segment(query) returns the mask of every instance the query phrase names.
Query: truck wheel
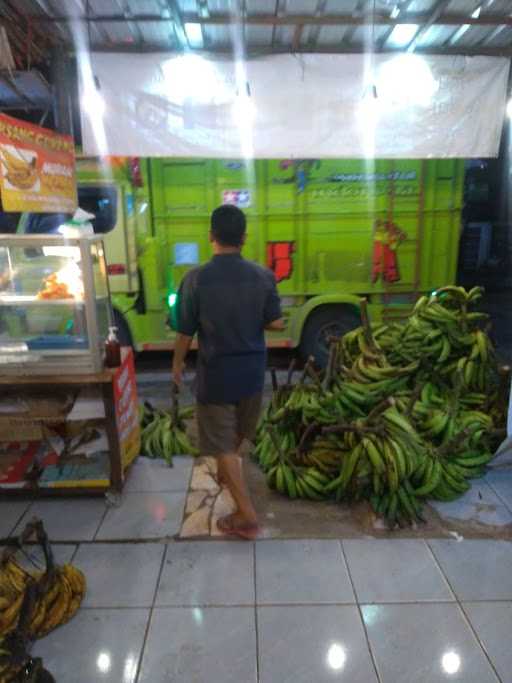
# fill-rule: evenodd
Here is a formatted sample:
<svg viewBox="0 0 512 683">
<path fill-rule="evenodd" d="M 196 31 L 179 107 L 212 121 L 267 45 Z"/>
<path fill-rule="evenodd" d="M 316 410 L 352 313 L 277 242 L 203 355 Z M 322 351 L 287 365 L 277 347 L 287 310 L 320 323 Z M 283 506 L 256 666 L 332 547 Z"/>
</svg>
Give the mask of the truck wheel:
<svg viewBox="0 0 512 683">
<path fill-rule="evenodd" d="M 114 319 L 113 323 L 117 328 L 117 333 L 119 341 L 122 346 L 130 346 L 135 351 L 133 348 L 133 341 L 130 329 L 123 315 L 118 311 L 114 310 L 113 314 Z"/>
<path fill-rule="evenodd" d="M 328 337 L 333 336 L 340 336 L 357 327 L 361 324 L 360 318 L 355 309 L 344 306 L 325 306 L 313 312 L 307 319 L 303 331 L 300 346 L 300 353 L 304 359 L 313 356 L 317 365 L 322 368 L 326 366 L 328 358 Z"/>
</svg>

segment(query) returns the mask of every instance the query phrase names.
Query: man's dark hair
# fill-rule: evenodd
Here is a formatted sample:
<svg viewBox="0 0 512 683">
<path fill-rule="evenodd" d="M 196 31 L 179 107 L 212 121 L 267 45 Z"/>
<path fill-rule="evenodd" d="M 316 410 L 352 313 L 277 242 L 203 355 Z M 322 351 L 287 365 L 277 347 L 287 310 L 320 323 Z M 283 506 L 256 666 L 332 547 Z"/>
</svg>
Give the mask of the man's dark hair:
<svg viewBox="0 0 512 683">
<path fill-rule="evenodd" d="M 237 247 L 241 246 L 246 230 L 246 218 L 244 213 L 238 207 L 231 205 L 221 205 L 212 212 L 211 219 L 211 230 L 213 237 L 220 245 L 227 246 Z"/>
</svg>

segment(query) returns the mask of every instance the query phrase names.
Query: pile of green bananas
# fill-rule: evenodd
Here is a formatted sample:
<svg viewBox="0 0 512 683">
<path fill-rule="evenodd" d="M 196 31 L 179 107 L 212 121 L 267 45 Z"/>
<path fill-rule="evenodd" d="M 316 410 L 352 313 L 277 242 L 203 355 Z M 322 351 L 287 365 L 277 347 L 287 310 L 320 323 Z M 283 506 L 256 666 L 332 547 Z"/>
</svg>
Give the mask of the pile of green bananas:
<svg viewBox="0 0 512 683">
<path fill-rule="evenodd" d="M 171 467 L 173 455 L 197 455 L 198 451 L 191 443 L 187 434 L 185 420 L 192 418 L 194 413 L 193 407 L 182 408 L 174 411 L 157 410 L 146 401 L 141 408 L 140 416 L 142 429 L 141 438 L 142 455 L 152 458 L 163 458 Z"/>
<path fill-rule="evenodd" d="M 318 500 L 333 498 L 338 501 L 368 500 L 376 513 L 386 519 L 390 528 L 423 521 L 422 504 L 425 499 L 452 500 L 466 492 L 472 478 L 482 476 L 503 433 L 510 380 L 510 368 L 499 368 L 487 330 L 488 316 L 472 309 L 483 293 L 480 287 L 467 290 L 450 286 L 420 298 L 407 322 L 371 326 L 363 309 L 363 325 L 331 343 L 328 366 L 323 374 L 315 372 L 309 361 L 300 382 L 278 387 L 260 422 L 254 454 L 267 477 L 268 485 L 291 498 Z"/>
</svg>

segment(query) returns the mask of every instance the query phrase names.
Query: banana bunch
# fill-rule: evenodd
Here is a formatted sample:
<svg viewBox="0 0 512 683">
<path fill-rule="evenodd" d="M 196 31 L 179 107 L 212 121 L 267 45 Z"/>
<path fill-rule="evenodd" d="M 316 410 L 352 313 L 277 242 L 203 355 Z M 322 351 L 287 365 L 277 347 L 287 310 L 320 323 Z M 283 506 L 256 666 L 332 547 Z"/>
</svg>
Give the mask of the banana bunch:
<svg viewBox="0 0 512 683">
<path fill-rule="evenodd" d="M 4 637 L 16 628 L 20 612 L 23 602 L 27 583 L 30 579 L 29 575 L 19 567 L 17 563 L 11 558 L 2 565 L 0 569 L 0 637 Z"/>
<path fill-rule="evenodd" d="M 416 486 L 413 491 L 416 496 L 422 498 L 429 497 L 442 501 L 452 501 L 464 494 L 470 487 L 468 479 L 481 477 L 485 471 L 485 466 L 492 458 L 492 453 L 470 450 L 465 450 L 449 458 L 443 458 L 433 455 L 426 459 L 422 467 L 415 472 L 413 482 Z"/>
<path fill-rule="evenodd" d="M 30 625 L 30 633 L 33 638 L 39 638 L 43 637 L 59 626 L 68 622 L 75 614 L 80 606 L 86 591 L 86 581 L 82 572 L 71 564 L 65 564 L 56 568 L 42 596 L 38 599 L 34 608 Z"/>
<path fill-rule="evenodd" d="M 32 611 L 29 630 L 30 637 L 39 638 L 71 619 L 79 608 L 85 594 L 86 582 L 83 573 L 72 565 L 68 564 L 56 568 L 52 576 L 39 572 L 30 574 L 20 567 L 11 557 L 3 566 L 0 572 L 0 637 L 4 637 L 16 629 L 28 584 L 35 582 L 38 586 L 38 598 Z"/>
<path fill-rule="evenodd" d="M 5 145 L 1 149 L 2 156 L 2 160 L 7 171 L 6 176 L 10 184 L 21 189 L 30 189 L 35 183 L 38 177 L 38 173 L 36 165 L 36 157 L 29 162 L 9 152 Z"/>
<path fill-rule="evenodd" d="M 275 489 L 280 493 L 288 496 L 293 499 L 297 498 L 313 500 L 324 500 L 327 496 L 326 486 L 329 484 L 329 478 L 314 468 L 298 468 L 284 461 L 280 461 L 270 469 L 267 475 L 267 482 L 270 488 Z"/>
<path fill-rule="evenodd" d="M 197 455 L 198 451 L 191 443 L 186 432 L 185 420 L 193 416 L 193 408 L 180 409 L 177 415 L 177 419 L 173 419 L 172 413 L 155 409 L 146 402 L 141 412 L 141 422 L 142 430 L 141 434 L 142 454 L 148 457 L 165 459 L 168 464 L 172 466 L 172 459 L 174 455 Z"/>
<path fill-rule="evenodd" d="M 370 503 L 376 515 L 383 517 L 386 521 L 389 528 L 393 529 L 397 523 L 401 528 L 419 522 L 426 522 L 422 512 L 422 506 L 409 480 L 405 479 L 401 485 L 393 492 L 390 491 L 385 493 L 380 497 L 374 494 L 370 497 Z"/>
</svg>

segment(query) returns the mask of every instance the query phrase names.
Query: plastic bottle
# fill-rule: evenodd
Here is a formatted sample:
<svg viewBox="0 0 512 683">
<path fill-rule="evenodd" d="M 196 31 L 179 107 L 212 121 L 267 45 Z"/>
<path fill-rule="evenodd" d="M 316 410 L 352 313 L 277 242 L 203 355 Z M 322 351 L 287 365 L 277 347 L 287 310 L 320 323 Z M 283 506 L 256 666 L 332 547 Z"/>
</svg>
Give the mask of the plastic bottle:
<svg viewBox="0 0 512 683">
<path fill-rule="evenodd" d="M 109 333 L 105 345 L 105 365 L 109 368 L 115 368 L 121 366 L 121 346 L 116 333 L 118 328 L 112 325 L 109 329 Z"/>
</svg>

